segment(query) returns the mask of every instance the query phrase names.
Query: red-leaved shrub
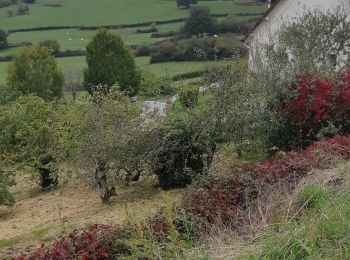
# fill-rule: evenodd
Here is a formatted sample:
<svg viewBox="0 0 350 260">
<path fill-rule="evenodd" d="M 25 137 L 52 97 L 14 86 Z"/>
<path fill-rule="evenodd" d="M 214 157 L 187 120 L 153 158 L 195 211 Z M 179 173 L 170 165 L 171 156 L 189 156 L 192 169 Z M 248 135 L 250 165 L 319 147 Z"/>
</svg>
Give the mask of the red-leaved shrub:
<svg viewBox="0 0 350 260">
<path fill-rule="evenodd" d="M 295 125 L 299 125 L 308 124 L 310 125 L 319 124 L 328 120 L 332 111 L 332 107 L 334 102 L 334 93 L 335 85 L 331 81 L 327 80 L 322 80 L 314 77 L 310 75 L 306 75 L 299 78 L 297 83 L 291 85 L 291 89 L 297 92 L 297 96 L 286 102 L 286 107 L 289 113 L 291 113 L 291 117 Z"/>
<path fill-rule="evenodd" d="M 107 225 L 94 225 L 87 230 L 83 231 L 74 231 L 66 237 L 62 238 L 50 247 L 46 247 L 43 243 L 33 254 L 22 254 L 15 258 L 17 260 L 63 260 L 61 259 L 70 260 L 76 259 L 91 260 L 97 260 L 110 259 L 110 254 L 108 244 L 116 237 L 111 237 L 111 226 Z"/>
<path fill-rule="evenodd" d="M 350 159 L 350 136 L 337 136 L 333 138 L 324 139 L 313 144 L 306 149 L 287 153 L 281 158 L 277 158 L 263 162 L 243 165 L 237 174 L 230 180 L 216 180 L 204 187 L 195 189 L 195 187 L 184 193 L 181 206 L 193 215 L 201 225 L 214 224 L 221 222 L 227 224 L 244 218 L 241 213 L 257 196 L 259 191 L 281 182 L 285 185 L 293 188 L 301 178 L 313 169 L 323 169 L 332 165 L 340 160 Z"/>
<path fill-rule="evenodd" d="M 281 102 L 277 105 L 277 114 L 282 123 L 280 129 L 276 132 L 281 133 L 276 137 L 272 135 L 271 142 L 281 148 L 289 148 L 301 147 L 305 148 L 320 137 L 333 136 L 337 133 L 345 135 L 350 133 L 350 68 L 340 75 L 340 86 L 329 80 L 324 79 L 311 75 L 303 75 L 297 78 L 296 82 L 290 85 L 289 89 L 291 94 L 288 98 L 283 98 Z"/>
</svg>

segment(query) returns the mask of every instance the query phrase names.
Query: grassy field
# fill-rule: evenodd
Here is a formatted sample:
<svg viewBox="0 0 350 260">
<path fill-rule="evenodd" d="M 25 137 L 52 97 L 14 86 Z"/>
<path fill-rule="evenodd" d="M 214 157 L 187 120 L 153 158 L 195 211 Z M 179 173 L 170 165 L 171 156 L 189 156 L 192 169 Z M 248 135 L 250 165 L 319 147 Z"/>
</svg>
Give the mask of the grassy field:
<svg viewBox="0 0 350 260">
<path fill-rule="evenodd" d="M 159 20 L 166 20 L 187 17 L 189 11 L 184 9 L 177 9 L 175 1 L 169 0 L 101 0 L 97 2 L 90 0 L 62 0 L 58 1 L 50 0 L 37 0 L 36 4 L 30 5 L 30 12 L 28 15 L 6 18 L 5 12 L 10 8 L 16 9 L 16 5 L 6 8 L 0 8 L 0 27 L 5 30 L 47 26 L 66 26 L 124 24 L 129 24 Z M 29 41 L 35 44 L 41 41 L 49 39 L 54 39 L 58 41 L 61 47 L 61 51 L 68 50 L 84 50 L 86 45 L 92 38 L 95 34 L 96 30 L 62 29 L 58 30 L 36 31 L 11 33 L 8 38 L 10 43 L 25 42 Z M 205 67 L 208 62 L 170 62 L 155 64 L 149 64 L 149 57 L 136 58 L 137 65 L 143 70 L 147 70 L 159 76 L 172 76 L 183 73 L 201 70 Z M 205 1 L 199 2 L 198 6 L 208 6 L 212 13 L 228 13 L 232 14 L 245 13 L 260 13 L 264 10 L 264 6 L 254 6 L 240 5 L 233 1 Z M 163 39 L 155 38 L 151 38 L 151 33 L 137 33 L 136 28 L 112 30 L 122 37 L 126 45 L 148 45 Z M 66 72 L 80 73 L 85 65 L 85 57 L 70 57 L 57 59 L 59 66 Z M 170 23 L 172 24 L 157 25 L 157 29 L 161 32 L 178 30 L 184 23 Z M 6 77 L 6 69 L 7 63 L 0 63 L 0 82 L 4 82 Z M 12 48 L 0 51 L 0 56 L 11 55 L 15 54 L 20 48 Z M 63 5 L 60 7 L 48 7 L 43 5 L 57 3 Z M 244 16 L 237 19 L 248 19 L 252 16 Z"/>
<path fill-rule="evenodd" d="M 181 74 L 194 71 L 198 71 L 203 70 L 206 66 L 215 63 L 212 61 L 203 61 L 173 62 L 169 62 L 150 64 L 149 61 L 149 57 L 139 57 L 135 59 L 139 69 L 146 70 L 155 74 L 159 77 L 167 76 L 171 77 L 177 74 Z M 77 73 L 81 72 L 86 65 L 85 58 L 84 56 L 79 57 L 57 58 L 58 67 L 62 68 L 66 75 L 70 72 L 76 75 Z M 6 81 L 6 69 L 8 63 L 1 62 L 0 65 L 0 83 Z"/>
<path fill-rule="evenodd" d="M 17 16 L 10 18 L 6 17 L 7 8 L 0 9 L 0 23 L 2 28 L 6 30 L 13 29 L 49 26 L 65 26 L 96 25 L 119 24 L 127 24 L 151 21 L 174 19 L 188 16 L 188 10 L 177 8 L 175 1 L 167 0 L 101 0 L 97 1 L 93 0 L 38 0 L 36 4 L 30 5 L 30 13 L 27 15 Z M 204 1 L 197 4 L 208 6 L 213 13 L 231 13 L 262 12 L 262 6 L 250 6 L 238 5 L 233 1 Z M 48 7 L 42 5 L 52 3 L 60 3 L 63 7 Z M 16 8 L 16 5 L 9 8 Z"/>
</svg>

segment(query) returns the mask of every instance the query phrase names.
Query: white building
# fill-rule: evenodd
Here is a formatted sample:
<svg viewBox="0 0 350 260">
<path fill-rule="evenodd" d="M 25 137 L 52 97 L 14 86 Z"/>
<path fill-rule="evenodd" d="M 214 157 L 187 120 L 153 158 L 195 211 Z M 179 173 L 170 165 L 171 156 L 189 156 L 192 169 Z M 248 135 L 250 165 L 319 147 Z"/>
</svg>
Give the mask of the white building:
<svg viewBox="0 0 350 260">
<path fill-rule="evenodd" d="M 318 9 L 322 11 L 333 10 L 338 7 L 350 10 L 350 0 L 269 0 L 268 8 L 260 20 L 258 21 L 253 29 L 246 38 L 245 41 L 246 45 L 250 48 L 250 57 L 252 57 L 252 53 L 256 44 L 266 43 L 270 43 L 275 39 L 274 35 L 278 32 L 282 25 L 298 17 L 303 15 L 306 11 L 310 11 Z"/>
<path fill-rule="evenodd" d="M 260 42 L 269 40 L 273 34 L 277 32 L 284 23 L 294 18 L 302 15 L 307 10 L 311 11 L 317 9 L 326 11 L 331 10 L 339 6 L 350 9 L 350 0 L 270 0 L 270 3 L 268 5 L 268 9 L 257 23 L 246 39 L 246 43 L 249 45 L 253 42 L 258 41 Z"/>
</svg>

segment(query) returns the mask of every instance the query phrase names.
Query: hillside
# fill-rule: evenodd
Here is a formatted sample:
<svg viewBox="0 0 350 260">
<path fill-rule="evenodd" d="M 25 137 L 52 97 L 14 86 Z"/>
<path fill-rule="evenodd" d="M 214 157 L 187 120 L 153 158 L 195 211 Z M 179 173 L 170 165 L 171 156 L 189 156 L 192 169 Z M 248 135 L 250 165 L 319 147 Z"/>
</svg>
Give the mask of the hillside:
<svg viewBox="0 0 350 260">
<path fill-rule="evenodd" d="M 158 21 L 157 29 L 160 33 L 179 30 L 184 24 L 184 19 L 188 17 L 189 11 L 185 9 L 176 7 L 175 1 L 167 0 L 123 0 L 117 1 L 109 0 L 99 1 L 96 5 L 95 1 L 86 0 L 64 1 L 57 1 L 41 0 L 29 5 L 29 10 L 28 14 L 9 17 L 6 14 L 9 9 L 14 10 L 18 8 L 19 4 L 4 8 L 0 8 L 0 28 L 7 31 L 16 30 L 9 34 L 8 38 L 9 44 L 28 42 L 34 44 L 47 40 L 57 40 L 60 45 L 61 51 L 72 50 L 85 50 L 86 45 L 96 33 L 98 27 L 111 25 L 118 26 L 126 26 L 131 28 L 114 29 L 113 31 L 122 37 L 126 45 L 131 46 L 152 45 L 167 38 L 151 38 L 151 33 L 137 33 L 136 29 L 144 29 L 149 27 L 150 23 Z M 254 19 L 266 8 L 261 5 L 253 5 L 238 4 L 234 1 L 223 1 L 199 1 L 198 6 L 208 7 L 213 14 L 230 15 L 238 15 L 237 20 L 245 20 Z M 184 63 L 184 67 L 170 64 L 164 64 L 161 69 L 157 65 L 149 64 L 145 67 L 144 58 L 139 63 L 142 69 L 154 72 L 159 76 L 163 76 L 167 71 L 171 71 L 171 75 L 203 70 L 203 66 L 194 63 L 188 67 Z M 59 58 L 59 64 L 65 71 L 72 70 L 80 73 L 85 65 L 84 56 L 77 57 Z M 17 47 L 0 50 L 0 57 L 16 54 L 23 47 Z M 0 62 L 0 82 L 5 82 L 7 62 Z M 80 30 L 81 26 L 94 26 L 96 29 Z M 43 28 L 39 31 L 34 30 L 39 27 Z M 56 3 L 60 7 L 52 7 Z M 182 67 L 178 71 L 175 67 Z M 148 26 L 142 26 L 146 22 Z M 20 30 L 29 30 L 24 32 Z"/>
</svg>

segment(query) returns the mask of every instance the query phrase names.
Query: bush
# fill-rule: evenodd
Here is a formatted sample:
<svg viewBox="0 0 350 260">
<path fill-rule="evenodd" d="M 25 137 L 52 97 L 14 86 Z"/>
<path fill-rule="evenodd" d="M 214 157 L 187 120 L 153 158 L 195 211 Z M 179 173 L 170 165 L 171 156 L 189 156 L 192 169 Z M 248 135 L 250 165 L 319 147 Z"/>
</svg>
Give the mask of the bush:
<svg viewBox="0 0 350 260">
<path fill-rule="evenodd" d="M 137 48 L 134 53 L 134 54 L 136 57 L 145 56 L 149 56 L 151 51 L 149 47 L 147 45 L 143 45 L 138 47 Z"/>
<path fill-rule="evenodd" d="M 108 225 L 93 225 L 88 230 L 80 231 L 75 231 L 55 243 L 50 247 L 46 247 L 43 243 L 36 251 L 31 254 L 22 254 L 13 259 L 20 260 L 30 260 L 34 259 L 41 260 L 50 259 L 54 260 L 65 259 L 75 259 L 79 258 L 88 260 L 97 259 L 111 259 L 112 255 L 109 246 L 117 240 L 117 234 L 113 234 L 112 227 Z"/>
<path fill-rule="evenodd" d="M 273 140 L 273 144 L 283 148 L 291 148 L 300 146 L 305 147 L 309 145 L 320 137 L 327 137 L 327 135 L 333 135 L 339 132 L 343 134 L 349 134 L 349 119 L 348 112 L 350 108 L 350 89 L 346 82 L 348 70 L 342 74 L 340 80 L 342 85 L 338 90 L 332 81 L 321 79 L 315 76 L 307 75 L 299 77 L 296 82 L 290 85 L 290 93 L 287 98 L 284 98 L 277 107 L 277 114 L 281 123 L 280 130 L 280 134 L 284 136 L 284 140 L 281 138 L 277 138 L 278 143 Z"/>
<path fill-rule="evenodd" d="M 179 95 L 179 99 L 182 105 L 187 108 L 193 108 L 197 105 L 199 96 L 199 86 L 195 84 L 196 85 L 191 86 L 187 86 L 180 89 L 178 95 Z"/>
<path fill-rule="evenodd" d="M 0 206 L 4 205 L 5 206 L 12 206 L 15 202 L 14 196 L 13 195 L 9 190 L 10 187 L 15 185 L 15 182 L 13 178 L 12 173 L 6 172 L 0 169 Z"/>
<path fill-rule="evenodd" d="M 42 47 L 43 47 L 47 48 L 50 52 L 54 54 L 58 52 L 60 48 L 60 45 L 57 40 L 47 40 L 39 42 L 39 46 Z"/>
</svg>

